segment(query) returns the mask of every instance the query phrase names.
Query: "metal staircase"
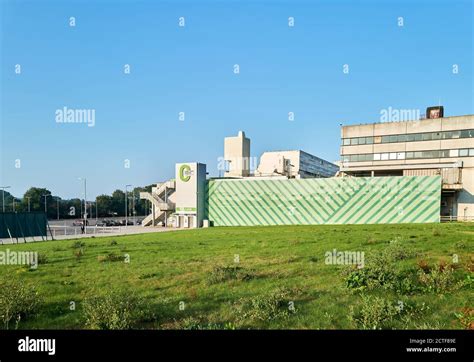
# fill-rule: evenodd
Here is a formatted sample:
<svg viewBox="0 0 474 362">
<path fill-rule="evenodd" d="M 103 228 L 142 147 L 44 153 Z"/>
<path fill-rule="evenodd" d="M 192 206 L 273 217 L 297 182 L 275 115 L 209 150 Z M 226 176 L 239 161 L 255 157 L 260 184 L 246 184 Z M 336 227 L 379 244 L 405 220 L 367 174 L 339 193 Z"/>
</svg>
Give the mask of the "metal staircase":
<svg viewBox="0 0 474 362">
<path fill-rule="evenodd" d="M 142 226 L 155 226 L 159 222 L 163 222 L 166 227 L 167 220 L 167 216 L 175 210 L 175 204 L 169 201 L 169 197 L 175 190 L 175 180 L 169 180 L 169 181 L 157 184 L 157 186 L 152 188 L 152 192 L 140 192 L 140 198 L 151 201 L 151 212 L 142 222 Z"/>
</svg>

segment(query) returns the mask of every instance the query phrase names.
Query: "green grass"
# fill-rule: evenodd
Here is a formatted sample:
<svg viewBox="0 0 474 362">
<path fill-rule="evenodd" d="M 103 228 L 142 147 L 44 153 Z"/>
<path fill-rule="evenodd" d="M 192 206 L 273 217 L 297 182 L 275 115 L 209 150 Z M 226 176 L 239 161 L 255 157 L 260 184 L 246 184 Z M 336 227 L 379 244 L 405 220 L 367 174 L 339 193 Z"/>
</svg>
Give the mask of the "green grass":
<svg viewBox="0 0 474 362">
<path fill-rule="evenodd" d="M 36 289 L 42 299 L 37 313 L 21 320 L 17 328 L 78 329 L 86 328 L 83 304 L 87 298 L 106 295 L 112 290 L 142 298 L 153 316 L 139 321 L 134 328 L 251 328 L 334 329 L 370 328 L 370 318 L 383 320 L 379 315 L 401 302 L 407 307 L 404 313 L 394 313 L 375 328 L 465 328 L 470 326 L 469 317 L 474 305 L 472 288 L 474 239 L 474 224 L 463 223 L 445 224 L 375 225 L 344 225 L 214 228 L 163 233 L 82 239 L 83 246 L 76 241 L 66 240 L 0 246 L 0 251 L 38 251 L 45 259 L 35 271 L 22 266 L 0 266 L 0 282 L 18 279 L 24 285 Z M 414 290 L 403 291 L 377 286 L 357 289 L 346 287 L 347 266 L 325 264 L 325 253 L 334 249 L 341 251 L 364 251 L 366 255 L 383 253 L 394 240 L 411 254 L 404 258 L 392 259 L 387 268 L 402 279 L 412 277 L 416 285 Z M 416 278 L 421 269 L 418 264 L 426 263 L 433 268 L 438 262 L 451 263 L 453 253 L 460 258 L 454 270 L 454 284 L 448 289 L 434 292 L 420 286 Z M 76 304 L 76 310 L 70 310 L 71 301 Z M 125 253 L 129 255 L 129 264 L 124 259 Z M 180 310 L 180 302 L 184 302 L 184 310 Z M 239 264 L 234 262 L 238 254 Z"/>
</svg>

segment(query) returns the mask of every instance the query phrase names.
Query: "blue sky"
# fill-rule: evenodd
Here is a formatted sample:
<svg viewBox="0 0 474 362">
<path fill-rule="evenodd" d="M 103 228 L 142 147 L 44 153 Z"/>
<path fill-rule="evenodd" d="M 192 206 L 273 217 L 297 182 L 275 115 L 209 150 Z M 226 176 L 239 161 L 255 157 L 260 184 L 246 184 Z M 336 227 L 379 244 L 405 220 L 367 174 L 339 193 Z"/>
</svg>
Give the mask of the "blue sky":
<svg viewBox="0 0 474 362">
<path fill-rule="evenodd" d="M 251 154 L 258 157 L 266 150 L 301 149 L 331 161 L 339 160 L 340 124 L 367 123 L 379 120 L 381 110 L 387 108 L 424 109 L 441 101 L 447 115 L 473 114 L 473 6 L 471 1 L 336 1 L 42 1 L 1 1 L 1 164 L 0 185 L 12 185 L 11 192 L 20 198 L 29 186 L 46 187 L 62 198 L 81 197 L 82 184 L 77 177 L 87 177 L 89 198 L 131 184 L 139 186 L 174 178 L 174 163 L 198 161 L 207 164 L 210 175 L 217 175 L 217 159 L 223 153 L 223 138 L 243 130 L 252 141 Z M 78 109 L 96 109 L 95 127 L 82 124 L 57 124 L 54 111 L 66 107 Z M 131 74 L 123 74 L 124 64 L 131 64 Z M 76 17 L 76 27 L 69 27 L 69 17 Z M 240 64 L 240 74 L 233 74 L 233 64 Z M 453 63 L 459 65 L 459 74 L 452 74 Z M 185 27 L 178 27 L 179 17 L 185 17 Z M 185 121 L 178 121 L 178 112 L 185 112 Z M 288 121 L 288 112 L 295 112 L 295 121 Z M 287 26 L 290 15 L 295 19 L 294 27 Z M 398 27 L 397 17 L 403 17 L 404 27 Z M 21 64 L 21 74 L 15 74 L 15 64 Z M 343 74 L 343 64 L 349 64 L 349 74 Z M 130 169 L 124 167 L 125 158 L 131 161 Z M 21 159 L 21 168 L 15 168 L 16 159 Z"/>
</svg>

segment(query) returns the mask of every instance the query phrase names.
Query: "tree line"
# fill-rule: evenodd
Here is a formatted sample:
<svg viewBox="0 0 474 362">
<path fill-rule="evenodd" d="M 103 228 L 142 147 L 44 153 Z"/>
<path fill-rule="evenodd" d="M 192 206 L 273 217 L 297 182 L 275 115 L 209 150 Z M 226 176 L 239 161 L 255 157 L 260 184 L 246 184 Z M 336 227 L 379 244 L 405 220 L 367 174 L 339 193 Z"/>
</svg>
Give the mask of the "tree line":
<svg viewBox="0 0 474 362">
<path fill-rule="evenodd" d="M 30 187 L 21 198 L 15 197 L 5 190 L 3 197 L 0 189 L 0 211 L 5 210 L 5 212 L 31 212 L 46 211 L 48 219 L 55 219 L 59 217 L 61 219 L 75 219 L 82 218 L 84 214 L 84 200 L 79 198 L 67 199 L 63 199 L 58 196 L 52 195 L 51 191 L 45 188 Z M 120 216 L 125 216 L 125 192 L 121 190 L 117 189 L 110 195 L 103 194 L 98 196 L 95 200 L 87 200 L 87 210 L 88 218 Z M 127 192 L 128 200 L 128 212 L 129 216 L 142 216 L 147 215 L 150 206 L 148 200 L 142 200 L 138 197 L 140 192 L 151 192 L 152 185 L 144 187 L 137 187 Z M 6 201 L 3 207 L 3 198 Z"/>
</svg>

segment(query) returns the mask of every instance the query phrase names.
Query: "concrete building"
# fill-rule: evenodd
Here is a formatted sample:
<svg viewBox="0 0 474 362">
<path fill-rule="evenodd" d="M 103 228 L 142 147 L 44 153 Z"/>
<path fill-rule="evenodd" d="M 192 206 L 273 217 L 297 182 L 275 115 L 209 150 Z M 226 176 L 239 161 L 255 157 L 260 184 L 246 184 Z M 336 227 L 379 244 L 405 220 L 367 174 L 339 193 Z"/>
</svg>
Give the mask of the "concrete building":
<svg viewBox="0 0 474 362">
<path fill-rule="evenodd" d="M 225 137 L 224 142 L 224 160 L 229 165 L 224 174 L 225 177 L 248 177 L 250 174 L 250 139 L 245 137 L 245 133 L 243 131 L 239 131 L 238 136 L 232 137 Z"/>
<path fill-rule="evenodd" d="M 272 176 L 285 176 L 288 178 L 306 178 L 333 177 L 337 172 L 339 168 L 335 165 L 329 162 L 310 154 L 300 150 L 296 150 L 292 151 L 282 151 L 264 152 L 260 158 L 260 162 L 254 175 L 259 177 Z"/>
<path fill-rule="evenodd" d="M 441 112 L 441 118 L 397 122 L 365 124 L 346 126 L 341 126 L 341 174 L 349 176 L 418 176 L 441 175 L 442 179 L 442 189 L 440 211 L 442 217 L 463 220 L 474 220 L 474 115 L 443 117 Z"/>
</svg>

